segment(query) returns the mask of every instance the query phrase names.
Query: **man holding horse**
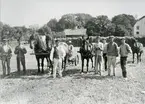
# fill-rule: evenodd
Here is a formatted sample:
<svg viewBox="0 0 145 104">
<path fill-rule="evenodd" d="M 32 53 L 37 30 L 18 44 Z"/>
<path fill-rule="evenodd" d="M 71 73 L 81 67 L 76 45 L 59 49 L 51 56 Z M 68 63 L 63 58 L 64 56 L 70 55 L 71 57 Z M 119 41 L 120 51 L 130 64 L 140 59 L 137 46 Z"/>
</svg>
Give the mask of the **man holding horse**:
<svg viewBox="0 0 145 104">
<path fill-rule="evenodd" d="M 126 69 L 127 59 L 129 53 L 132 53 L 131 47 L 125 42 L 125 38 L 123 38 L 121 39 L 121 43 L 122 43 L 120 47 L 120 52 L 119 50 L 120 54 L 120 61 L 122 72 L 123 77 L 126 79 L 127 77 L 127 73 Z"/>
<path fill-rule="evenodd" d="M 63 48 L 63 46 L 62 48 L 59 44 L 59 40 L 55 40 L 55 44 L 50 53 L 50 59 L 53 63 L 53 78 L 56 78 L 57 69 L 58 69 L 58 73 L 61 78 L 62 76 L 62 60 L 65 60 L 63 59 L 66 55 L 66 53 Z"/>
</svg>

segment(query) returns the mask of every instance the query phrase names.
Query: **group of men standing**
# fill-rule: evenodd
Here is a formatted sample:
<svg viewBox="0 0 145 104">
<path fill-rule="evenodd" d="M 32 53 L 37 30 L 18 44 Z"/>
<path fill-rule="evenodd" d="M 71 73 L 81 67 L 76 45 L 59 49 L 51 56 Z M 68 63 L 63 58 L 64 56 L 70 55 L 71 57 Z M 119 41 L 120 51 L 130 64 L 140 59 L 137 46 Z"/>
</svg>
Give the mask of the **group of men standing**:
<svg viewBox="0 0 145 104">
<path fill-rule="evenodd" d="M 115 76 L 116 63 L 116 59 L 120 54 L 120 61 L 122 72 L 123 77 L 126 78 L 127 78 L 127 73 L 126 68 L 127 58 L 129 53 L 132 53 L 132 51 L 129 45 L 125 42 L 125 38 L 122 38 L 121 40 L 121 44 L 119 48 L 117 44 L 117 43 L 114 42 L 114 36 L 110 36 L 109 39 L 109 43 L 107 43 L 105 38 L 102 39 L 102 42 L 100 42 L 101 38 L 102 37 L 98 36 L 97 35 L 95 44 L 93 44 L 93 47 L 95 59 L 95 74 L 99 73 L 100 72 L 101 74 L 102 67 L 102 63 L 104 58 L 104 68 L 106 72 L 108 69 L 108 76 L 112 75 L 111 74 L 111 65 L 113 68 L 113 75 Z M 0 49 L 0 57 L 2 61 L 2 65 L 3 73 L 4 77 L 6 74 L 6 70 L 8 75 L 10 74 L 10 60 L 12 56 L 12 50 L 8 43 L 8 40 L 4 38 L 2 47 Z M 26 48 L 23 46 L 22 45 L 20 40 L 18 40 L 18 44 L 15 48 L 14 53 L 18 56 L 16 57 L 17 63 L 17 68 L 19 72 L 20 70 L 20 63 L 21 63 L 23 67 L 23 68 L 24 73 L 26 69 L 25 62 L 25 55 L 27 52 Z M 55 70 L 53 77 L 55 78 L 56 76 L 56 72 Z M 56 59 L 58 59 L 58 56 L 60 55 L 54 55 Z M 54 51 L 50 53 L 59 53 Z M 58 61 L 56 60 L 57 62 L 54 63 L 58 63 Z M 60 65 L 56 65 L 54 66 L 58 66 Z M 56 43 L 58 43 L 57 40 Z M 61 73 L 60 76 L 62 76 Z M 55 46 L 54 49 L 55 51 Z M 7 65 L 7 69 L 6 67 Z M 56 69 L 55 67 L 54 69 Z M 57 48 L 57 45 L 56 46 Z M 52 58 L 51 59 L 52 61 Z"/>
<path fill-rule="evenodd" d="M 123 37 L 121 40 L 121 44 L 119 48 L 117 44 L 117 43 L 114 42 L 114 36 L 110 36 L 109 39 L 109 43 L 107 43 L 105 38 L 102 39 L 103 43 L 99 41 L 101 40 L 100 36 L 97 36 L 96 39 L 96 41 L 94 45 L 93 46 L 95 58 L 95 74 L 96 74 L 100 72 L 101 72 L 102 68 L 102 59 L 104 59 L 104 67 L 106 72 L 108 69 L 108 76 L 112 75 L 111 74 L 111 65 L 113 68 L 113 76 L 115 76 L 116 63 L 116 59 L 120 54 L 120 61 L 122 72 L 123 77 L 126 79 L 127 79 L 127 73 L 126 68 L 127 58 L 129 53 L 132 53 L 131 47 L 125 42 L 125 38 Z"/>
</svg>

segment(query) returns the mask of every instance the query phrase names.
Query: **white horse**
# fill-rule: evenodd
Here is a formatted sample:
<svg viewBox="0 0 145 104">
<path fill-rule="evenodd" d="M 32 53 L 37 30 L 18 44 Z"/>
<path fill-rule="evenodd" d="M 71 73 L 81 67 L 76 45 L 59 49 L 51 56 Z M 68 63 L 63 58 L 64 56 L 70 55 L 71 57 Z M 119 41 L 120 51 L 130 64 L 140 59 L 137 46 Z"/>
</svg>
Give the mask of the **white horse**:
<svg viewBox="0 0 145 104">
<path fill-rule="evenodd" d="M 68 52 L 68 47 L 67 43 L 63 42 L 59 42 L 57 49 L 59 54 L 58 53 L 59 57 L 59 61 L 62 61 L 62 70 L 65 70 L 66 69 L 66 65 L 68 53 L 69 51 Z M 50 54 L 50 60 L 53 61 L 54 49 L 53 47 Z M 52 65 L 57 65 L 55 63 Z M 57 66 L 52 66 L 55 67 Z"/>
</svg>

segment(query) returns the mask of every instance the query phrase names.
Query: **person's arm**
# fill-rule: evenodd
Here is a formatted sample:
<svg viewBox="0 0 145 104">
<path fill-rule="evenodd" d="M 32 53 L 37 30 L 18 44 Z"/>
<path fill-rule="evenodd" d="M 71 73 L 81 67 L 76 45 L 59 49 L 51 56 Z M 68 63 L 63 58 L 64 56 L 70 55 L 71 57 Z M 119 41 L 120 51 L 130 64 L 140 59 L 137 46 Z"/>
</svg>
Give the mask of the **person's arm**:
<svg viewBox="0 0 145 104">
<path fill-rule="evenodd" d="M 116 51 L 116 56 L 118 57 L 119 56 L 119 52 L 117 43 L 115 43 Z"/>
<path fill-rule="evenodd" d="M 66 53 L 64 49 L 62 49 L 62 55 L 63 61 L 66 55 Z"/>
<path fill-rule="evenodd" d="M 132 53 L 132 51 L 131 47 L 127 44 L 127 51 L 130 53 Z"/>
<path fill-rule="evenodd" d="M 27 52 L 26 48 L 24 46 L 22 50 L 25 55 Z"/>
<path fill-rule="evenodd" d="M 12 53 L 12 49 L 9 45 L 9 53 L 11 54 Z"/>
<path fill-rule="evenodd" d="M 53 59 L 54 49 L 53 47 L 50 53 L 50 60 L 53 61 Z"/>
<path fill-rule="evenodd" d="M 109 42 L 106 47 L 106 54 L 108 55 L 109 46 Z"/>
<path fill-rule="evenodd" d="M 18 50 L 19 51 L 17 46 L 14 51 L 15 54 L 18 54 Z"/>
<path fill-rule="evenodd" d="M 99 48 L 102 52 L 103 50 L 103 44 L 101 43 Z"/>
</svg>

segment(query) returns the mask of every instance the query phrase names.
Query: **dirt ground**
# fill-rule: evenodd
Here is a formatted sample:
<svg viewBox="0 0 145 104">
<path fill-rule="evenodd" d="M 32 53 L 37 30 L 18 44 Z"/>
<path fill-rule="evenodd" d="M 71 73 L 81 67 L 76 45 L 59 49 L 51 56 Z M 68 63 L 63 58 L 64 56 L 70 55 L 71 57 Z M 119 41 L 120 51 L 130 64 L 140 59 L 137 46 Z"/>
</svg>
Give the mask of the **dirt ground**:
<svg viewBox="0 0 145 104">
<path fill-rule="evenodd" d="M 129 57 L 127 69 L 128 75 L 128 79 L 127 81 L 122 78 L 120 65 L 119 63 L 119 59 L 118 57 L 118 62 L 116 70 L 116 76 L 114 77 L 112 76 L 108 77 L 106 71 L 102 70 L 103 75 L 102 76 L 96 75 L 94 75 L 94 71 L 90 68 L 89 73 L 87 74 L 80 74 L 79 72 L 81 68 L 81 61 L 78 66 L 69 66 L 61 79 L 60 78 L 52 79 L 52 77 L 48 75 L 47 71 L 46 69 L 46 73 L 41 75 L 37 75 L 37 70 L 36 61 L 34 56 L 29 54 L 33 51 L 27 47 L 28 51 L 28 55 L 27 53 L 26 58 L 27 71 L 26 75 L 18 75 L 16 71 L 16 57 L 14 54 L 11 61 L 11 65 L 12 71 L 11 75 L 5 78 L 1 78 L 0 81 L 0 104 L 145 104 L 145 55 L 143 55 L 143 59 L 141 63 L 139 64 L 132 64 L 131 61 L 131 56 Z M 2 69 L 0 63 L 0 74 L 2 74 Z"/>
</svg>

